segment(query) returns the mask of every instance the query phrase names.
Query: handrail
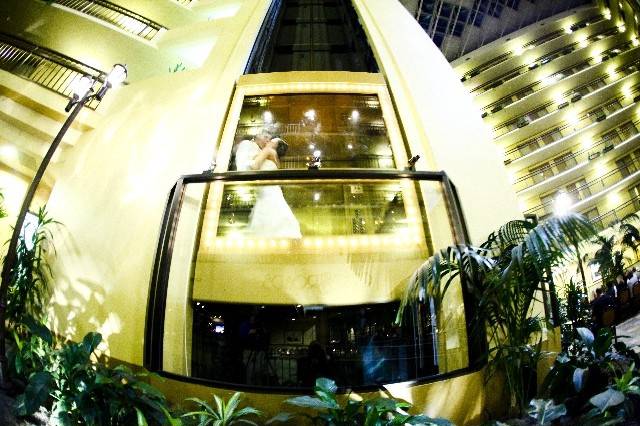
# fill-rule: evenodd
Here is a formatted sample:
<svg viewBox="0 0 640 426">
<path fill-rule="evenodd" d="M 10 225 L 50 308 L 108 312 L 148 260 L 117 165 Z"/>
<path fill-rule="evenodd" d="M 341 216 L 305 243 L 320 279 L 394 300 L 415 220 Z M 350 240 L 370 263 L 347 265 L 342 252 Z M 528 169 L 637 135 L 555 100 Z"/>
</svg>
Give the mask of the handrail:
<svg viewBox="0 0 640 426">
<path fill-rule="evenodd" d="M 630 94 L 624 94 L 611 97 L 600 103 L 592 106 L 581 112 L 578 118 L 578 123 L 588 119 L 591 117 L 593 112 L 599 108 L 605 108 L 617 101 L 620 102 L 629 96 L 640 92 L 640 83 L 630 87 Z M 494 132 L 510 126 L 516 123 L 527 115 L 537 111 L 543 108 L 546 108 L 555 103 L 551 101 L 540 105 L 514 118 L 496 125 L 493 129 Z M 529 122 L 531 124 L 548 116 L 558 111 L 557 110 L 549 111 L 547 109 L 547 113 Z M 559 130 L 563 130 L 572 126 L 576 127 L 576 124 L 572 124 L 565 121 L 560 123 Z M 495 137 L 496 138 L 500 137 L 516 129 L 511 129 Z M 521 143 L 517 146 L 520 147 Z M 512 153 L 513 151 L 507 153 Z"/>
<path fill-rule="evenodd" d="M 603 182 L 604 179 L 614 176 L 628 166 L 633 165 L 637 165 L 637 163 L 634 159 L 630 159 L 630 160 L 620 165 L 616 165 L 616 167 L 608 172 L 598 177 L 591 180 L 580 186 L 575 188 L 567 193 L 569 195 L 588 189 L 590 192 L 592 187 L 598 183 L 602 183 L 603 188 L 605 186 Z M 540 204 L 531 208 L 525 211 L 526 214 L 533 213 L 546 208 L 553 205 L 553 201 L 548 201 L 550 202 Z M 576 201 L 580 201 L 580 198 L 576 197 L 574 198 Z"/>
<path fill-rule="evenodd" d="M 640 203 L 640 194 L 619 205 L 605 213 L 600 215 L 593 219 L 591 219 L 591 223 L 598 225 L 603 229 L 607 228 L 609 226 L 622 218 L 618 217 L 619 216 L 623 217 L 630 213 L 633 213 L 637 210 L 635 206 L 636 203 Z M 613 216 L 614 220 L 605 226 L 602 221 L 609 216 Z M 620 215 L 617 213 L 630 206 L 634 206 L 625 215 Z"/>
<path fill-rule="evenodd" d="M 22 39 L 0 32 L 0 68 L 13 74 L 32 81 L 41 86 L 67 97 L 72 95 L 74 83 L 85 75 L 93 78 L 96 83 L 103 82 L 106 74 L 102 71 L 56 51 L 39 46 Z M 86 106 L 95 110 L 100 102 L 94 99 Z"/>
<path fill-rule="evenodd" d="M 474 77 L 487 70 L 507 60 L 511 56 L 512 52 L 507 52 L 489 60 L 464 73 L 462 76 L 468 79 L 469 78 Z M 544 35 L 523 45 L 523 48 L 527 48 L 530 46 L 538 46 L 561 36 L 565 33 L 564 30 L 557 30 Z M 578 22 L 578 25 L 588 22 L 591 23 L 596 23 L 602 20 L 596 18 L 604 18 L 600 13 Z M 544 43 L 535 44 L 542 40 L 544 40 Z M 555 37 L 548 38 L 552 35 L 555 35 Z M 497 60 L 499 62 L 492 63 Z M 475 74 L 472 77 L 471 74 Z"/>
<path fill-rule="evenodd" d="M 468 242 L 465 223 L 456 190 L 445 172 L 397 170 L 361 169 L 322 169 L 315 170 L 232 171 L 228 172 L 206 172 L 181 176 L 170 191 L 164 212 L 152 271 L 145 329 L 144 364 L 147 368 L 178 380 L 222 385 L 218 382 L 178 375 L 163 371 L 163 353 L 165 318 L 170 270 L 179 217 L 187 185 L 195 183 L 207 184 L 217 182 L 252 182 L 300 180 L 314 181 L 329 180 L 404 180 L 441 182 L 443 195 L 456 243 L 461 244 Z M 469 366 L 464 371 L 478 367 L 484 363 L 486 350 L 477 332 L 468 339 Z M 468 319 L 474 317 L 474 307 L 466 302 L 471 296 L 467 294 L 466 286 L 462 286 L 463 297 L 465 301 L 465 313 Z M 474 327 L 470 319 L 467 324 L 467 333 Z M 255 386 L 255 389 L 268 390 L 268 388 Z M 435 376 L 441 378 L 451 373 Z M 431 375 L 427 380 L 435 378 Z"/>
<path fill-rule="evenodd" d="M 540 62 L 539 67 L 541 67 L 549 63 L 554 59 L 569 55 L 575 51 L 574 47 L 580 44 L 580 42 L 576 42 L 569 44 L 555 50 L 546 53 L 527 64 L 522 65 L 512 69 L 488 81 L 477 86 L 470 90 L 471 94 L 494 84 L 515 71 L 525 70 L 524 72 L 518 73 L 518 75 L 511 78 L 513 78 L 522 75 L 531 70 L 531 66 Z M 590 35 L 587 39 L 587 41 L 593 40 L 599 36 L 606 34 L 605 38 L 599 39 L 599 41 L 620 34 L 615 27 L 613 28 L 608 28 L 598 33 Z M 568 49 L 571 49 L 571 51 L 561 55 L 546 62 L 543 61 L 550 58 L 555 54 L 564 52 Z M 489 88 L 483 92 L 484 93 L 492 88 Z M 615 29 L 615 33 L 611 31 Z"/>
<path fill-rule="evenodd" d="M 162 30 L 167 30 L 164 26 L 130 10 L 105 0 L 53 0 L 53 2 L 60 5 L 97 18 L 116 26 L 130 33 L 134 34 L 147 40 L 151 40 Z"/>
<path fill-rule="evenodd" d="M 574 153 L 569 156 L 563 157 L 563 162 L 570 160 L 575 160 L 580 156 L 586 153 L 592 153 L 595 147 L 605 144 L 613 139 L 616 139 L 617 135 L 612 135 L 604 138 L 588 147 Z M 539 169 L 534 172 L 531 172 L 518 178 L 514 183 L 519 184 L 542 172 L 546 172 L 559 163 L 551 162 L 548 166 Z M 639 133 L 636 128 L 636 133 L 630 136 L 626 139 L 619 142 L 617 145 L 627 142 L 632 139 L 637 137 Z M 632 122 L 635 125 L 640 124 L 640 119 Z M 608 131 L 614 130 L 619 128 L 622 126 L 619 126 L 613 129 L 609 129 Z"/>
</svg>

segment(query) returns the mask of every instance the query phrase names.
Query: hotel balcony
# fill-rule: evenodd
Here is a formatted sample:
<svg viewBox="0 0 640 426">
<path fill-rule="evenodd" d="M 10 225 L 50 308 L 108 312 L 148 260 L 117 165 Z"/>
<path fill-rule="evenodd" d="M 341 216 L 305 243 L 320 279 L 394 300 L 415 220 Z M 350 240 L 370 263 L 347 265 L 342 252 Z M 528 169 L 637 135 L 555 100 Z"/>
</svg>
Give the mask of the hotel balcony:
<svg viewBox="0 0 640 426">
<path fill-rule="evenodd" d="M 148 19 L 130 10 L 108 1 L 102 0 L 52 0 L 51 3 L 61 7 L 69 9 L 75 12 L 89 16 L 104 22 L 126 32 L 148 41 L 154 40 L 158 35 L 167 30 L 163 25 Z M 182 4 L 189 4 L 191 0 L 178 2 Z"/>
</svg>

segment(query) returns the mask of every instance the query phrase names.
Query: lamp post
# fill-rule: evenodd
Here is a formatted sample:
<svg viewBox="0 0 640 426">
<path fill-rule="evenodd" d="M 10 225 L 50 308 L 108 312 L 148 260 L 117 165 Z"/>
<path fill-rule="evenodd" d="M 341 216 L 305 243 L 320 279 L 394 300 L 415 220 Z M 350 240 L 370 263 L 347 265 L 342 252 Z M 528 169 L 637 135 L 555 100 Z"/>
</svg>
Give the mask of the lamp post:
<svg viewBox="0 0 640 426">
<path fill-rule="evenodd" d="M 29 186 L 18 215 L 1 272 L 0 293 L 0 387 L 6 388 L 10 387 L 8 377 L 8 368 L 6 354 L 6 331 L 5 318 L 8 290 L 17 258 L 16 250 L 26 215 L 39 185 L 50 161 L 72 123 L 85 105 L 93 99 L 101 100 L 109 89 L 119 85 L 127 78 L 127 70 L 125 65 L 115 64 L 98 90 L 94 92 L 93 88 L 94 80 L 86 76 L 81 77 L 75 85 L 74 92 L 65 109 L 66 112 L 71 112 L 51 144 Z"/>
</svg>

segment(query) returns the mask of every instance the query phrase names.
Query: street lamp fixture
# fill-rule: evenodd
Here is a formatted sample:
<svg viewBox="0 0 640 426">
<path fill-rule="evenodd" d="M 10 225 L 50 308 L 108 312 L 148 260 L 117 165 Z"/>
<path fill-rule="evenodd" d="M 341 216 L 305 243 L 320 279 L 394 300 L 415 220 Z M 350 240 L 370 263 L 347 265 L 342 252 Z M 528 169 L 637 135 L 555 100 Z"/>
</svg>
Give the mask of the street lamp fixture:
<svg viewBox="0 0 640 426">
<path fill-rule="evenodd" d="M 83 75 L 74 85 L 72 97 L 65 108 L 66 112 L 71 112 L 52 142 L 39 167 L 27 191 L 17 218 L 2 269 L 0 285 L 0 387 L 7 388 L 9 386 L 5 338 L 6 334 L 5 325 L 5 318 L 8 289 L 17 258 L 16 250 L 19 238 L 22 231 L 26 216 L 37 189 L 47 167 L 66 133 L 79 113 L 86 104 L 94 99 L 101 101 L 109 89 L 120 85 L 127 78 L 127 69 L 125 65 L 115 64 L 112 70 L 106 77 L 100 88 L 95 92 L 93 91 L 94 79 Z"/>
</svg>

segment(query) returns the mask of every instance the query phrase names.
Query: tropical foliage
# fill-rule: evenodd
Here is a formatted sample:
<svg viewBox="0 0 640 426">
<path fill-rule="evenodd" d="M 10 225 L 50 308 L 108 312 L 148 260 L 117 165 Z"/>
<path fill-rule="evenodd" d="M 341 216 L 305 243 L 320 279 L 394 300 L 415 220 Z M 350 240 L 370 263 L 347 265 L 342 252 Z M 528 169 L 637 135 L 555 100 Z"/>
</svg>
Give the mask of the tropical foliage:
<svg viewBox="0 0 640 426">
<path fill-rule="evenodd" d="M 62 425 L 130 425 L 165 424 L 180 425 L 179 420 L 173 419 L 169 413 L 165 397 L 155 388 L 146 382 L 149 372 L 135 373 L 125 366 L 110 368 L 101 363 L 92 361 L 96 349 L 102 338 L 99 333 L 88 333 L 80 343 L 67 343 L 56 349 L 54 336 L 45 326 L 29 319 L 26 325 L 29 332 L 28 340 L 21 341 L 17 338 L 17 353 L 13 355 L 13 364 L 16 372 L 27 378 L 27 384 L 23 394 L 18 397 L 16 410 L 18 415 L 23 416 L 31 415 L 43 406 L 51 410 L 53 422 Z"/>
<path fill-rule="evenodd" d="M 636 214 L 630 214 L 623 218 L 616 224 L 612 228 L 613 232 L 608 236 L 600 235 L 592 241 L 598 247 L 591 257 L 590 264 L 596 265 L 602 278 L 602 282 L 606 284 L 615 283 L 617 275 L 624 275 L 625 264 L 631 263 L 626 255 L 630 251 L 637 256 L 640 245 L 640 229 L 633 224 L 640 222 L 640 217 Z"/>
<path fill-rule="evenodd" d="M 594 237 L 595 230 L 588 220 L 579 215 L 570 214 L 560 217 L 554 217 L 540 224 L 517 220 L 509 222 L 490 235 L 487 241 L 479 247 L 464 245 L 452 246 L 442 250 L 429 259 L 413 276 L 408 286 L 399 311 L 397 321 L 401 320 L 404 308 L 409 304 L 417 303 L 425 295 L 431 298 L 438 307 L 451 284 L 459 281 L 471 296 L 477 311 L 472 321 L 480 328 L 487 327 L 490 350 L 489 377 L 499 370 L 506 379 L 506 390 L 511 397 L 510 405 L 517 413 L 524 413 L 530 396 L 535 388 L 534 373 L 539 360 L 545 355 L 541 349 L 543 319 L 533 314 L 533 304 L 538 294 L 544 294 L 547 290 L 546 285 L 551 280 L 551 269 L 576 257 L 576 247 Z"/>
<path fill-rule="evenodd" d="M 213 399 L 215 404 L 215 408 L 205 401 L 197 398 L 188 398 L 187 400 L 192 402 L 198 407 L 198 411 L 193 411 L 182 415 L 183 418 L 192 419 L 197 419 L 197 426 L 206 426 L 210 425 L 217 426 L 227 426 L 243 424 L 257 426 L 257 423 L 246 417 L 258 417 L 262 415 L 260 411 L 252 407 L 238 408 L 242 397 L 242 393 L 236 392 L 230 398 L 227 403 L 217 395 L 213 395 Z"/>
<path fill-rule="evenodd" d="M 300 415 L 309 419 L 315 425 L 338 426 L 381 426 L 404 425 L 451 426 L 450 422 L 444 419 L 436 419 L 421 415 L 411 415 L 406 412 L 411 406 L 409 403 L 388 398 L 376 398 L 364 401 L 360 399 L 352 398 L 350 394 L 346 396 L 345 403 L 341 404 L 336 397 L 337 387 L 334 381 L 326 378 L 318 378 L 315 383 L 314 392 L 315 396 L 302 396 L 289 399 L 284 402 L 290 405 L 309 410 L 315 414 L 304 413 Z M 299 424 L 296 420 L 299 415 L 287 413 L 281 413 L 266 423 L 268 424 L 282 422 L 286 423 Z"/>
<path fill-rule="evenodd" d="M 635 366 L 639 365 L 640 359 L 636 353 L 621 342 L 615 342 L 613 332 L 607 328 L 601 328 L 595 336 L 588 328 L 578 328 L 579 337 L 569 346 L 568 350 L 559 354 L 542 387 L 546 396 L 551 398 L 557 403 L 561 403 L 566 407 L 568 416 L 585 425 L 601 425 L 613 420 L 618 421 L 625 418 L 633 418 L 639 414 L 639 390 L 637 384 L 639 373 Z"/>
<path fill-rule="evenodd" d="M 48 251 L 55 251 L 52 240 L 51 226 L 59 223 L 48 216 L 46 207 L 41 207 L 38 212 L 36 224 L 26 224 L 19 237 L 16 252 L 16 263 L 11 272 L 11 280 L 8 288 L 7 297 L 6 317 L 10 326 L 14 327 L 22 322 L 24 316 L 30 316 L 39 319 L 43 318 L 46 301 L 48 294 L 51 271 L 47 261 Z"/>
</svg>

